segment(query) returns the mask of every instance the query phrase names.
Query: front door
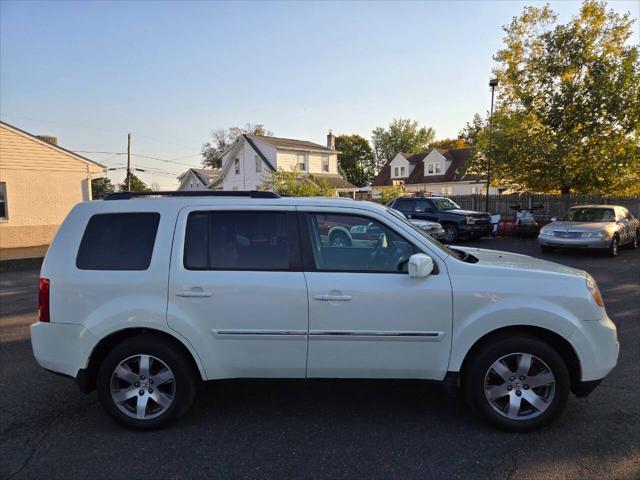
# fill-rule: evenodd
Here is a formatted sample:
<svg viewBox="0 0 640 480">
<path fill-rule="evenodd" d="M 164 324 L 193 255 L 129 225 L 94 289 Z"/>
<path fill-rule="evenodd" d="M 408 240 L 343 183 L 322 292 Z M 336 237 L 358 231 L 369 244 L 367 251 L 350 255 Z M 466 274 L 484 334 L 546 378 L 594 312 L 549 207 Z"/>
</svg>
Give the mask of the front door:
<svg viewBox="0 0 640 480">
<path fill-rule="evenodd" d="M 451 288 L 444 268 L 423 279 L 410 278 L 407 273 L 407 261 L 412 254 L 419 252 L 419 248 L 389 227 L 382 218 L 357 214 L 340 214 L 323 211 L 309 211 L 300 215 L 300 228 L 309 298 L 309 342 L 307 377 L 416 378 L 442 379 L 446 372 L 450 350 L 452 319 Z M 348 241 L 333 241 L 337 233 L 348 233 Z"/>
<path fill-rule="evenodd" d="M 250 212 L 231 208 L 217 209 L 195 207 L 182 210 L 177 223 L 172 255 L 167 318 L 169 326 L 194 346 L 204 366 L 208 378 L 263 377 L 305 377 L 307 352 L 308 306 L 306 283 L 301 269 L 295 208 L 252 208 Z"/>
</svg>

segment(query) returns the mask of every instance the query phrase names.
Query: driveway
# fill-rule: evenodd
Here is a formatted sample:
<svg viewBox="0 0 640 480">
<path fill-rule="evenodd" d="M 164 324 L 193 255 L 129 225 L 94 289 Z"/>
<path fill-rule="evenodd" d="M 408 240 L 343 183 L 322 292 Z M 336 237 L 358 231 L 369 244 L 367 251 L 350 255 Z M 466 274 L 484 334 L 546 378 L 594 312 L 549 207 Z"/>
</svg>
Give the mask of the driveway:
<svg viewBox="0 0 640 480">
<path fill-rule="evenodd" d="M 440 385 L 414 381 L 226 381 L 204 385 L 191 411 L 175 426 L 162 431 L 142 433 L 125 430 L 109 420 L 97 402 L 95 394 L 83 396 L 72 381 L 49 373 L 35 365 L 28 339 L 28 326 L 36 317 L 38 271 L 0 273 L 0 478 L 80 478 L 145 479 L 208 477 L 295 478 L 549 478 L 637 479 L 640 471 L 640 251 L 623 250 L 615 260 L 595 252 L 561 252 L 541 255 L 534 241 L 514 239 L 480 240 L 469 245 L 529 254 L 590 271 L 600 285 L 609 314 L 618 325 L 621 350 L 619 365 L 595 392 L 585 399 L 570 398 L 565 414 L 547 428 L 530 434 L 512 434 L 492 430 L 469 412 L 459 396 L 449 396 Z"/>
</svg>

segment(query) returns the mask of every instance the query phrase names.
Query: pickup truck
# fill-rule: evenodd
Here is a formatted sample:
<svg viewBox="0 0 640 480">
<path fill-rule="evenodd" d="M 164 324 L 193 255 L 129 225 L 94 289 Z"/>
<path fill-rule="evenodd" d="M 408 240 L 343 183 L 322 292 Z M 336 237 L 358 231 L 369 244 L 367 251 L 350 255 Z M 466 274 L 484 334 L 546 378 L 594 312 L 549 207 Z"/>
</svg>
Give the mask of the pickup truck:
<svg viewBox="0 0 640 480">
<path fill-rule="evenodd" d="M 407 218 L 412 219 L 432 221 L 440 223 L 445 231 L 445 241 L 449 243 L 457 241 L 459 237 L 476 238 L 491 234 L 492 228 L 490 214 L 483 212 L 464 210 L 449 198 L 443 197 L 397 197 L 386 205 L 403 213 Z"/>
</svg>

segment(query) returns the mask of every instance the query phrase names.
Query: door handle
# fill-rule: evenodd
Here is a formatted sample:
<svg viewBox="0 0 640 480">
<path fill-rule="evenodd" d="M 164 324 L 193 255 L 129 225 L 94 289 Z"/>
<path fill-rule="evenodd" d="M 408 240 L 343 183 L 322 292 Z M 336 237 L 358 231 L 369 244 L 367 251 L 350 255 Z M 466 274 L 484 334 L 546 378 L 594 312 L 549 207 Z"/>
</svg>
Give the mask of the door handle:
<svg viewBox="0 0 640 480">
<path fill-rule="evenodd" d="M 213 293 L 209 292 L 201 291 L 185 290 L 175 291 L 175 295 L 179 297 L 211 297 Z"/>
<path fill-rule="evenodd" d="M 314 298 L 315 300 L 324 301 L 351 301 L 352 297 L 348 295 L 334 295 L 322 294 L 320 295 L 315 295 Z"/>
</svg>

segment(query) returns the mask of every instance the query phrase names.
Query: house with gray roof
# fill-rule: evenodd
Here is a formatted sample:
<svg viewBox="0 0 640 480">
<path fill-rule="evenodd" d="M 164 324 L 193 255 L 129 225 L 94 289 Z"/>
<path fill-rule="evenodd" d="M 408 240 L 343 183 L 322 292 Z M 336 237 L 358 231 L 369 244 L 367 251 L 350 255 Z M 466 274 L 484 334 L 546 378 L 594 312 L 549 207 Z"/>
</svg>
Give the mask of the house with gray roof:
<svg viewBox="0 0 640 480">
<path fill-rule="evenodd" d="M 177 189 L 178 191 L 199 190 L 207 190 L 209 184 L 217 179 L 220 175 L 221 169 L 201 169 L 191 168 L 177 177 L 180 183 Z"/>
<path fill-rule="evenodd" d="M 264 181 L 270 173 L 281 168 L 288 171 L 297 171 L 301 181 L 315 182 L 322 179 L 336 190 L 337 195 L 353 195 L 358 189 L 339 175 L 338 166 L 338 152 L 335 148 L 335 136 L 329 131 L 326 146 L 304 140 L 244 134 L 222 155 L 222 169 L 219 177 L 209 184 L 209 188 L 217 190 L 261 190 Z"/>
<path fill-rule="evenodd" d="M 443 149 L 437 148 L 430 151 L 413 154 L 401 152 L 384 165 L 372 183 L 374 198 L 378 190 L 387 186 L 401 186 L 407 192 L 415 192 L 428 193 L 436 195 L 456 195 L 477 194 L 486 192 L 486 178 L 468 173 L 467 168 L 467 163 L 472 154 L 472 150 L 468 148 L 456 149 Z M 490 194 L 500 193 L 498 188 L 490 187 Z"/>
</svg>

